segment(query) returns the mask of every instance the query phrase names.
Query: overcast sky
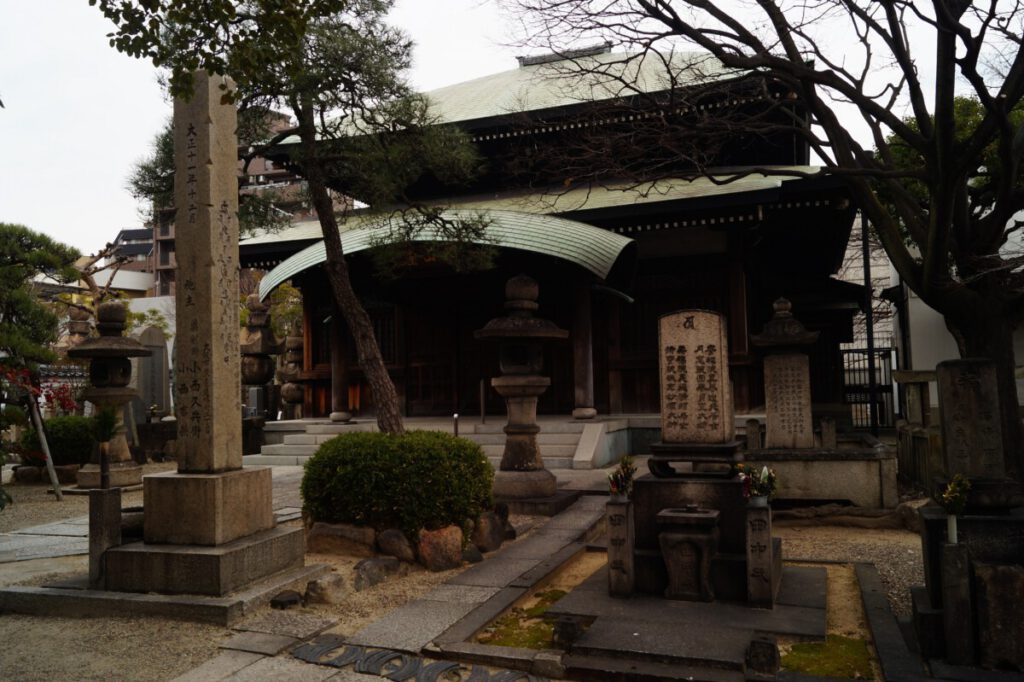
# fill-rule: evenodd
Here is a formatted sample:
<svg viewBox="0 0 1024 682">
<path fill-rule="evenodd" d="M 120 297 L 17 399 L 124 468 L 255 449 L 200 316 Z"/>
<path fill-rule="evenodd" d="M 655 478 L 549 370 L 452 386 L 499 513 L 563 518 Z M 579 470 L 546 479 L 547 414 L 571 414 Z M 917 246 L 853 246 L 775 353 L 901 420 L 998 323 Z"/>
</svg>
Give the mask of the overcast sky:
<svg viewBox="0 0 1024 682">
<path fill-rule="evenodd" d="M 146 154 L 151 140 L 172 112 L 155 80 L 155 70 L 146 62 L 126 57 L 109 46 L 106 37 L 111 25 L 85 0 L 0 0 L 0 102 L 0 139 L 4 140 L 0 161 L 0 222 L 23 224 L 79 248 L 84 253 L 96 252 L 121 229 L 141 227 L 136 202 L 124 187 L 132 164 Z M 416 41 L 411 79 L 416 88 L 426 90 L 513 68 L 518 51 L 509 47 L 505 18 L 486 0 L 400 0 L 392 18 Z"/>
</svg>

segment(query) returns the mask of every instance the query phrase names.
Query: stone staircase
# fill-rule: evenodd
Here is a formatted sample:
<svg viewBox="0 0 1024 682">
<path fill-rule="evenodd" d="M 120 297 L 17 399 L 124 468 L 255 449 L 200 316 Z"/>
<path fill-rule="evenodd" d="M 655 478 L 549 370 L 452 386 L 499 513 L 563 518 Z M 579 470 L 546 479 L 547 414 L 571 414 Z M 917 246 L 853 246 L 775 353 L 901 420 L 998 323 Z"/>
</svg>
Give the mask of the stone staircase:
<svg viewBox="0 0 1024 682">
<path fill-rule="evenodd" d="M 585 425 L 580 422 L 548 422 L 541 424 L 541 431 L 536 437 L 546 469 L 572 469 L 574 457 Z M 493 466 L 497 469 L 504 451 L 505 437 L 502 423 L 473 425 L 473 433 L 463 433 L 460 429 L 460 435 L 479 444 Z"/>
<path fill-rule="evenodd" d="M 321 420 L 297 420 L 285 422 L 272 422 L 267 424 L 265 430 L 266 443 L 259 454 L 244 456 L 244 465 L 301 465 L 313 455 L 320 444 L 343 433 L 377 431 L 376 424 L 371 420 L 339 424 Z M 583 422 L 559 421 L 543 421 L 537 439 L 546 467 L 550 469 L 571 469 L 585 426 Z M 497 468 L 500 463 L 505 441 L 504 422 L 497 420 L 493 423 L 460 424 L 460 435 L 479 444 L 492 465 Z M 452 431 L 450 420 L 431 420 L 422 422 L 410 420 L 406 428 Z"/>
</svg>

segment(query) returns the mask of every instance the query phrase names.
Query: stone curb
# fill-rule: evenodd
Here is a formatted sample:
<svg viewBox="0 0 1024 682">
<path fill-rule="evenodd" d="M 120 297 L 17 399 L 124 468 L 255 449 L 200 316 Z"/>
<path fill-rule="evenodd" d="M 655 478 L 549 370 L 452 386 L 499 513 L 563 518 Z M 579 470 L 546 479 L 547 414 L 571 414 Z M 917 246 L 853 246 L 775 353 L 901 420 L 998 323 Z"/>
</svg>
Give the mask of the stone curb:
<svg viewBox="0 0 1024 682">
<path fill-rule="evenodd" d="M 873 564 L 859 562 L 854 564 L 855 572 L 860 589 L 861 598 L 871 635 L 884 678 L 889 682 L 916 682 L 931 679 L 926 673 L 922 661 L 908 648 L 898 624 L 890 608 L 886 592 L 882 584 L 877 570 Z"/>
</svg>

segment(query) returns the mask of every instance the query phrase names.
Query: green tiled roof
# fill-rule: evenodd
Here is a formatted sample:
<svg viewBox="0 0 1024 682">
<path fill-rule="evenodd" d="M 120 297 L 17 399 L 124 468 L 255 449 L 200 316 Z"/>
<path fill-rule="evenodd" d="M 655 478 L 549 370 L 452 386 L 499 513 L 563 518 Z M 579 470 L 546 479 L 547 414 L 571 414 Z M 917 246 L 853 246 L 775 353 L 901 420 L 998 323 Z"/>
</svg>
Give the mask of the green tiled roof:
<svg viewBox="0 0 1024 682">
<path fill-rule="evenodd" d="M 526 66 L 445 87 L 424 93 L 429 100 L 431 113 L 444 123 L 472 120 L 559 107 L 684 87 L 735 76 L 738 72 L 727 69 L 717 59 L 706 53 L 686 52 L 632 54 L 607 52 L 600 54 Z"/>
<path fill-rule="evenodd" d="M 448 220 L 468 220 L 482 218 L 488 222 L 484 232 L 486 243 L 505 248 L 515 249 L 557 257 L 578 264 L 603 279 L 607 278 L 619 256 L 633 240 L 584 223 L 551 216 L 502 210 L 447 209 L 441 215 Z M 400 218 L 377 215 L 365 215 L 350 219 L 341 234 L 345 253 L 350 254 L 369 249 L 388 236 L 391 222 Z M 262 300 L 279 284 L 308 269 L 319 265 L 326 260 L 324 243 L 319 241 L 285 260 L 267 274 L 260 283 L 259 294 Z M 435 228 L 426 225 L 412 238 L 416 241 L 432 241 L 439 237 Z M 304 224 L 292 229 L 307 229 Z M 319 234 L 319 225 L 314 223 Z M 255 241 L 247 240 L 246 245 Z"/>
</svg>

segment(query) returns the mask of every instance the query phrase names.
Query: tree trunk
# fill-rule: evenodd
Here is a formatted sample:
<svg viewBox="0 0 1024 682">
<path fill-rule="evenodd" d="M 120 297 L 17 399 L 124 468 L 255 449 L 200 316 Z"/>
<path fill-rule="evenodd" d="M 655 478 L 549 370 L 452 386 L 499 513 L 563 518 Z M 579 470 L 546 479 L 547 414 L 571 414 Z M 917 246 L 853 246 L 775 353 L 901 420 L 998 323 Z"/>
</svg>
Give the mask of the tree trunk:
<svg viewBox="0 0 1024 682">
<path fill-rule="evenodd" d="M 1016 384 L 1013 339 L 1014 326 L 1001 311 L 979 311 L 980 316 L 964 324 L 946 321 L 959 344 L 962 357 L 988 358 L 995 362 L 999 397 L 1004 455 L 1007 475 L 1019 480 L 1024 472 L 1024 460 L 1022 456 L 1023 434 Z"/>
<path fill-rule="evenodd" d="M 308 189 L 322 229 L 326 254 L 325 266 L 334 298 L 350 329 L 356 349 L 359 363 L 370 386 L 377 414 L 378 427 L 381 432 L 402 433 L 404 428 L 397 392 L 387 370 L 374 334 L 371 320 L 352 287 L 332 201 L 326 185 L 325 173 L 317 158 L 315 139 L 315 125 L 312 109 L 296 109 L 303 150 L 303 172 L 308 184 Z"/>
</svg>

